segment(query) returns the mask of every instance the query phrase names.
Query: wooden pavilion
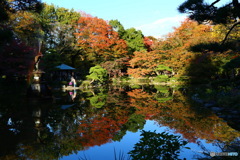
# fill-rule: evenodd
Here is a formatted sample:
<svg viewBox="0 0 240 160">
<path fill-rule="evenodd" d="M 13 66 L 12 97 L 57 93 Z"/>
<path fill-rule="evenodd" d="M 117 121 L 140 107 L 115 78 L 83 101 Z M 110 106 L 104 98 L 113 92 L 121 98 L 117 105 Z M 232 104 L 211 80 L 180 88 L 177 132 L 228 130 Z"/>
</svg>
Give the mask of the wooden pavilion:
<svg viewBox="0 0 240 160">
<path fill-rule="evenodd" d="M 74 74 L 75 68 L 72 67 L 65 64 L 60 64 L 62 65 L 56 66 L 56 70 L 57 69 L 54 74 L 57 78 L 57 79 L 62 81 L 66 81 L 70 80 L 71 76 L 75 75 Z"/>
</svg>

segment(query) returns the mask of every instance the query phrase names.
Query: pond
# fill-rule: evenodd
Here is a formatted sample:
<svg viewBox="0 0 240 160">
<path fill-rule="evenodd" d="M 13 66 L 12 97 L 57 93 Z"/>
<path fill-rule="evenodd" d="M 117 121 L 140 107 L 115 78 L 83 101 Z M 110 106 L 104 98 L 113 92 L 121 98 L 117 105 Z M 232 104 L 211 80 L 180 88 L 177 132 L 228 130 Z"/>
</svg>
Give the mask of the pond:
<svg viewBox="0 0 240 160">
<path fill-rule="evenodd" d="M 132 86 L 111 86 L 99 88 L 70 91 L 52 90 L 52 98 L 29 97 L 17 86 L 14 91 L 7 90 L 1 91 L 0 104 L 0 146 L 1 150 L 0 155 L 0 159 L 23 159 L 44 160 L 48 159 L 71 160 L 77 159 L 92 160 L 104 160 L 129 159 L 128 152 L 134 149 L 133 147 L 141 140 L 143 131 L 149 131 L 152 133 L 165 133 L 172 135 L 179 136 L 179 140 L 188 142 L 180 148 L 179 159 L 210 158 L 210 152 L 238 152 L 240 132 L 236 127 L 207 108 L 192 100 L 192 95 L 189 95 L 185 89 L 177 87 L 150 85 L 142 86 L 134 85 Z"/>
</svg>

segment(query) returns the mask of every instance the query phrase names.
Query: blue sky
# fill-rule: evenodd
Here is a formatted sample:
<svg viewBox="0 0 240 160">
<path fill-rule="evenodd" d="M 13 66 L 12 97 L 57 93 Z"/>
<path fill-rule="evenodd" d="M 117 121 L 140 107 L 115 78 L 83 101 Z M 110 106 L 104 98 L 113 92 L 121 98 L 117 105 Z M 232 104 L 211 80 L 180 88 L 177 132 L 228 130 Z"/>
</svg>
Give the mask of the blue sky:
<svg viewBox="0 0 240 160">
<path fill-rule="evenodd" d="M 76 11 L 83 11 L 94 16 L 96 16 L 105 20 L 113 20 L 118 19 L 125 28 L 125 29 L 133 27 L 137 29 L 142 31 L 145 36 L 149 36 L 162 37 L 168 33 L 173 31 L 173 27 L 177 27 L 180 26 L 180 22 L 186 18 L 186 15 L 180 14 L 177 10 L 178 6 L 186 0 L 42 0 L 42 2 L 46 2 L 48 4 L 52 4 L 70 9 L 74 9 Z"/>
</svg>

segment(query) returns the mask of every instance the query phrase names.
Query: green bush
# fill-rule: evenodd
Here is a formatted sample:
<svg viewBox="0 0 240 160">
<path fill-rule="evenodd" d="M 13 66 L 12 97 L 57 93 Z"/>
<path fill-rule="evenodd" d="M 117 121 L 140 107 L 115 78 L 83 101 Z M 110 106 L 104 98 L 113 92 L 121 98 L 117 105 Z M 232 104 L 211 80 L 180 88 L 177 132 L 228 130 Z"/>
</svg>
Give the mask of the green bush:
<svg viewBox="0 0 240 160">
<path fill-rule="evenodd" d="M 142 87 L 140 85 L 134 84 L 136 85 L 132 85 L 131 88 L 134 89 L 140 89 Z"/>
<path fill-rule="evenodd" d="M 95 82 L 100 83 L 105 83 L 103 82 L 107 81 L 107 70 L 98 65 L 95 66 L 90 68 L 89 75 L 87 75 L 87 79 L 91 80 L 91 83 Z"/>
<path fill-rule="evenodd" d="M 156 82 L 165 82 L 169 81 L 169 79 L 167 75 L 160 75 L 154 78 L 155 83 Z"/>
</svg>

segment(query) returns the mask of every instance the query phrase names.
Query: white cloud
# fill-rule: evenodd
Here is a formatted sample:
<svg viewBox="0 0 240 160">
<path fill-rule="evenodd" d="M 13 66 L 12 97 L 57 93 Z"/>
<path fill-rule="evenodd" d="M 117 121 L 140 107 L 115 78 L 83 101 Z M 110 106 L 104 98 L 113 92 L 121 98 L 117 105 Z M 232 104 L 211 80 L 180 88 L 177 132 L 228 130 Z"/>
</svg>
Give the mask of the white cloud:
<svg viewBox="0 0 240 160">
<path fill-rule="evenodd" d="M 148 24 L 145 24 L 141 26 L 135 27 L 137 29 L 142 31 L 145 36 L 153 36 L 157 38 L 164 37 L 162 36 L 169 34 L 167 33 L 173 32 L 173 27 L 179 27 L 181 23 L 186 17 L 187 16 L 176 16 L 174 17 L 169 17 L 161 19 L 158 20 Z"/>
</svg>

